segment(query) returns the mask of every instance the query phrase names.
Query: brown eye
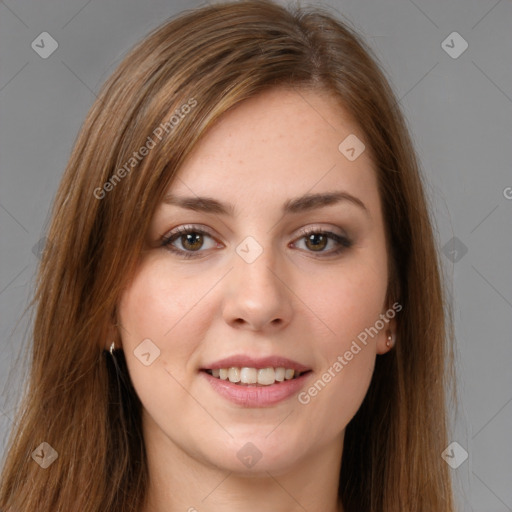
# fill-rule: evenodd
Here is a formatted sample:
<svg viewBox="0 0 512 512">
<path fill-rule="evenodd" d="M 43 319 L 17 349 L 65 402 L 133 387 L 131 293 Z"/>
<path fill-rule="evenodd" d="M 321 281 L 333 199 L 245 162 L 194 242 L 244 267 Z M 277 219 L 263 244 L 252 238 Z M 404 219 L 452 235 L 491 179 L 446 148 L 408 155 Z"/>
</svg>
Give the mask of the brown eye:
<svg viewBox="0 0 512 512">
<path fill-rule="evenodd" d="M 186 250 L 190 250 L 195 251 L 201 248 L 204 242 L 203 235 L 195 232 L 194 232 L 180 236 L 182 245 Z"/>
<path fill-rule="evenodd" d="M 334 256 L 344 251 L 352 246 L 352 241 L 346 237 L 332 232 L 319 229 L 307 229 L 302 232 L 301 237 L 292 245 L 295 245 L 304 240 L 305 249 L 307 252 L 316 253 L 321 257 Z M 332 250 L 325 250 L 329 245 L 333 245 Z"/>
<path fill-rule="evenodd" d="M 218 244 L 213 237 L 209 233 L 202 229 L 191 226 L 181 226 L 169 235 L 163 238 L 162 245 L 170 251 L 178 254 L 186 258 L 200 256 L 207 249 L 218 247 Z M 209 239 L 210 241 L 208 246 Z"/>
<path fill-rule="evenodd" d="M 324 234 L 318 233 L 317 233 L 306 236 L 306 246 L 314 251 L 322 251 L 327 245 L 329 239 Z"/>
</svg>

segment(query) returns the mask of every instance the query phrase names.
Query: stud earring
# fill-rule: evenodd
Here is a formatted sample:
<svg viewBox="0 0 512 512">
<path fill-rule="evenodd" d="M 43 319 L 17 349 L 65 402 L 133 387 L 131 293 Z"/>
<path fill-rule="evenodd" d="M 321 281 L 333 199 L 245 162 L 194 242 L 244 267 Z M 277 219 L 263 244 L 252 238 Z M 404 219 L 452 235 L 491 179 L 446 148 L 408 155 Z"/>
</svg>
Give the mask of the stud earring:
<svg viewBox="0 0 512 512">
<path fill-rule="evenodd" d="M 393 341 L 393 337 L 391 333 L 389 333 L 387 337 L 386 344 L 387 347 L 390 348 L 391 348 L 394 343 Z"/>
</svg>

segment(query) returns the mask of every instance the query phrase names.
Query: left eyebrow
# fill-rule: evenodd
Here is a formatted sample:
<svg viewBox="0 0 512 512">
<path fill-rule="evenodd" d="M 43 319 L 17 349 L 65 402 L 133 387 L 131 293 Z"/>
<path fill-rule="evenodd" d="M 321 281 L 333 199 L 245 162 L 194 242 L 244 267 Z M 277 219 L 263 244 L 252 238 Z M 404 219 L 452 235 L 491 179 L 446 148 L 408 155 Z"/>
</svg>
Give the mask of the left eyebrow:
<svg viewBox="0 0 512 512">
<path fill-rule="evenodd" d="M 312 194 L 308 194 L 292 199 L 286 201 L 282 208 L 283 214 L 296 214 L 337 204 L 341 202 L 347 202 L 360 208 L 369 216 L 369 211 L 363 202 L 358 198 L 344 191 L 331 192 Z M 221 215 L 228 215 L 233 216 L 235 212 L 234 205 L 227 203 L 223 203 L 211 197 L 186 197 L 169 194 L 162 199 L 165 204 L 173 205 L 190 210 Z"/>
<path fill-rule="evenodd" d="M 283 207 L 283 213 L 299 213 L 333 205 L 345 201 L 362 209 L 369 216 L 369 211 L 363 202 L 358 198 L 344 191 L 335 192 L 312 194 L 307 194 L 297 198 L 287 201 Z"/>
</svg>

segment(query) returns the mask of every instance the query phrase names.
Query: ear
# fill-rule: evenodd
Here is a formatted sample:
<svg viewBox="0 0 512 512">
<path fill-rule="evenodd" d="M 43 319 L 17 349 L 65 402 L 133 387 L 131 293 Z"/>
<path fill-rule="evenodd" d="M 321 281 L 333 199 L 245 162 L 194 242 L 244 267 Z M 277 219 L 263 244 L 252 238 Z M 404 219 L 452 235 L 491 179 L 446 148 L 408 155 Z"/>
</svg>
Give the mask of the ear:
<svg viewBox="0 0 512 512">
<path fill-rule="evenodd" d="M 388 320 L 383 329 L 381 329 L 377 337 L 376 345 L 376 349 L 378 354 L 384 354 L 392 350 L 396 343 L 397 324 L 395 318 Z"/>
<path fill-rule="evenodd" d="M 122 347 L 121 340 L 120 332 L 118 326 L 117 326 L 115 317 L 114 316 L 109 319 L 107 324 L 102 331 L 101 340 L 102 345 L 105 350 L 109 351 L 111 346 L 114 341 L 115 344 L 115 348 L 118 349 Z"/>
</svg>

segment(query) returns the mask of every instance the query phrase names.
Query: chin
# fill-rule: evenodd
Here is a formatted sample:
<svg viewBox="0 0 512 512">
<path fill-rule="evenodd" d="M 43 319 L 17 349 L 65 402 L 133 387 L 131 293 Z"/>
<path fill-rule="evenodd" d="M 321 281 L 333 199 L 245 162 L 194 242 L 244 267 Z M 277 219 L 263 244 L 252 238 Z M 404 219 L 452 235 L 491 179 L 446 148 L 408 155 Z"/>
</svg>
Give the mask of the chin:
<svg viewBox="0 0 512 512">
<path fill-rule="evenodd" d="M 264 476 L 268 477 L 268 473 L 275 475 L 286 473 L 296 466 L 301 454 L 305 456 L 304 449 L 304 443 L 289 443 L 284 443 L 285 439 L 277 437 L 271 441 L 268 436 L 268 431 L 258 436 L 247 436 L 243 439 L 239 437 L 231 441 L 229 446 L 224 446 L 210 454 L 208 458 L 211 464 L 223 470 L 246 476 Z"/>
</svg>

